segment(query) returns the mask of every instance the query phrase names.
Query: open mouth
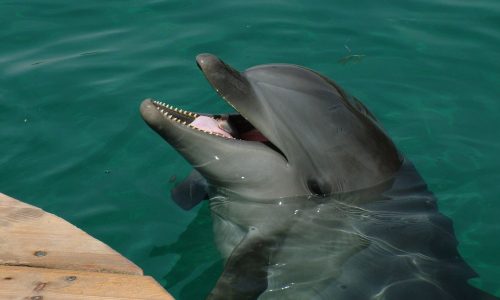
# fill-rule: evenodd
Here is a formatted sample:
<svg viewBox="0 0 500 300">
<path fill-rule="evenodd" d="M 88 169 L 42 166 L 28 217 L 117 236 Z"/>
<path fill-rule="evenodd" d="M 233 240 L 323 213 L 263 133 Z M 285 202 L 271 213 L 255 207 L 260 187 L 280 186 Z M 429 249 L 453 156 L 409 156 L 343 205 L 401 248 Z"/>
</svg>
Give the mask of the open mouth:
<svg viewBox="0 0 500 300">
<path fill-rule="evenodd" d="M 240 146 L 256 146 L 258 142 L 259 150 L 263 144 L 278 154 L 288 161 L 283 152 L 268 138 L 259 130 L 268 131 L 264 127 L 267 122 L 259 117 L 249 118 L 238 111 L 230 99 L 241 101 L 245 98 L 247 104 L 252 102 L 247 96 L 252 95 L 251 87 L 245 78 L 237 71 L 233 69 L 211 54 L 199 54 L 196 59 L 198 66 L 218 94 L 230 105 L 237 110 L 234 114 L 210 114 L 190 112 L 159 101 L 148 99 L 141 104 L 141 112 L 143 117 L 150 126 L 170 142 L 168 136 L 176 140 L 176 133 L 177 129 L 185 133 L 191 131 L 198 133 L 203 133 L 203 138 L 208 137 L 213 138 L 216 143 L 229 143 Z M 245 113 L 250 117 L 258 113 L 256 108 L 254 112 L 251 107 L 246 107 Z M 249 120 L 257 122 L 262 122 L 254 125 Z M 160 114 L 149 114 L 155 110 Z M 257 148 L 249 148 L 250 151 Z"/>
<path fill-rule="evenodd" d="M 235 139 L 239 140 L 261 142 L 276 150 L 278 149 L 257 129 L 240 114 L 219 115 L 215 114 L 200 114 L 180 109 L 156 100 L 151 100 L 157 110 L 166 118 L 188 127 L 193 130 L 197 130 L 211 135 L 227 139 Z"/>
</svg>

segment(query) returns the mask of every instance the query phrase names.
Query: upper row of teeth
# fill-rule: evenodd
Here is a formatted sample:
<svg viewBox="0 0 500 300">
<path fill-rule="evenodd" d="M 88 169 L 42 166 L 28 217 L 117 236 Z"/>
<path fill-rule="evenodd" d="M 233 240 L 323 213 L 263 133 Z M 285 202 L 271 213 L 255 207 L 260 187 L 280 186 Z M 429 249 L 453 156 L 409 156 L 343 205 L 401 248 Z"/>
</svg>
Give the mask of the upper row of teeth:
<svg viewBox="0 0 500 300">
<path fill-rule="evenodd" d="M 182 121 L 179 119 L 168 113 L 168 110 L 172 110 L 176 112 L 196 118 L 199 116 L 198 114 L 176 108 L 172 106 L 159 101 L 153 101 L 155 104 L 160 105 L 156 107 L 162 114 L 168 118 L 181 124 L 189 126 L 189 127 L 205 133 L 222 137 L 227 138 L 227 137 L 220 134 L 204 130 L 186 123 L 186 121 Z M 164 107 L 168 109 L 160 108 Z"/>
</svg>

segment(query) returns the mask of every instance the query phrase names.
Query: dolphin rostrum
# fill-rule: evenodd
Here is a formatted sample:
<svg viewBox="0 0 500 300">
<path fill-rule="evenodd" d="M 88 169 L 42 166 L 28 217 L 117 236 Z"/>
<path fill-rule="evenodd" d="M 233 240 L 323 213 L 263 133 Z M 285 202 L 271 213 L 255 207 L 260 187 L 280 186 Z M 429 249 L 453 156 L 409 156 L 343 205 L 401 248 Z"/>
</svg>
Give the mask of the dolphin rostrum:
<svg viewBox="0 0 500 300">
<path fill-rule="evenodd" d="M 207 299 L 333 299 L 346 300 L 389 299 L 397 300 L 497 299 L 466 282 L 477 275 L 460 256 L 451 221 L 437 210 L 436 200 L 412 164 L 400 154 L 377 120 L 361 102 L 345 93 L 336 83 L 310 69 L 294 65 L 274 64 L 257 66 L 240 73 L 213 55 L 201 54 L 196 57 L 198 66 L 219 95 L 239 113 L 232 114 L 206 114 L 189 112 L 151 99 L 143 100 L 140 110 L 145 122 L 178 151 L 196 169 L 189 177 L 172 191 L 172 197 L 182 208 L 189 209 L 205 198 L 209 199 L 217 247 L 225 259 L 225 269 Z"/>
</svg>

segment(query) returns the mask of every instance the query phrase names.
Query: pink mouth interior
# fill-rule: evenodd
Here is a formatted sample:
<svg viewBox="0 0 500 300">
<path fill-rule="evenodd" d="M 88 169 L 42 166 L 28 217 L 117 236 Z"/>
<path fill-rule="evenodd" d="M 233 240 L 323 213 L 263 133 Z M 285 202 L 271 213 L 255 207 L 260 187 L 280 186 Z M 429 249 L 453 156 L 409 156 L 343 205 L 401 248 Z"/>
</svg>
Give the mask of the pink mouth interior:
<svg viewBox="0 0 500 300">
<path fill-rule="evenodd" d="M 214 119 L 210 117 L 204 116 L 198 116 L 190 125 L 199 129 L 220 135 L 229 138 L 233 138 L 233 136 L 228 132 L 222 129 L 222 128 L 219 123 L 220 123 L 219 120 Z"/>
<path fill-rule="evenodd" d="M 268 140 L 261 132 L 256 129 L 252 129 L 252 130 L 240 134 L 240 139 L 251 141 L 267 142 Z"/>
<path fill-rule="evenodd" d="M 239 133 L 231 129 L 228 125 L 226 120 L 220 119 L 216 119 L 206 116 L 198 116 L 190 125 L 199 129 L 213 133 L 228 138 L 238 138 L 243 140 L 265 142 L 269 140 L 263 135 L 258 130 L 254 128 L 248 131 Z"/>
</svg>

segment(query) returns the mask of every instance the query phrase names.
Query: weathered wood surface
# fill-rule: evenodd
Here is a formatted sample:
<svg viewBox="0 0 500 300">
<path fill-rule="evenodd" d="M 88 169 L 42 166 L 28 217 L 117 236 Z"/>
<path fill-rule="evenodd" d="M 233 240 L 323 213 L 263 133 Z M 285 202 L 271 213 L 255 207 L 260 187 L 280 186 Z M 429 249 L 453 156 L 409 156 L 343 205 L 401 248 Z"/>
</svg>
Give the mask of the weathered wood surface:
<svg viewBox="0 0 500 300">
<path fill-rule="evenodd" d="M 105 244 L 93 238 L 73 225 L 54 215 L 0 193 L 0 299 L 31 299 L 35 300 L 50 299 L 173 299 L 153 278 L 145 276 L 140 268 Z"/>
<path fill-rule="evenodd" d="M 141 276 L 110 273 L 103 273 L 66 270 L 22 267 L 4 266 L 0 266 L 0 299 L 5 300 L 23 300 L 28 299 L 43 300 L 96 299 L 94 300 L 109 299 L 144 299 L 159 300 L 170 299 L 163 288 L 152 278 L 148 276 Z"/>
<path fill-rule="evenodd" d="M 19 201 L 0 193 L 0 264 L 9 265 L 16 265 L 62 269 L 82 270 L 102 272 L 109 272 L 142 275 L 141 269 L 103 243 L 95 239 L 73 225 L 62 219 L 38 208 Z"/>
</svg>

